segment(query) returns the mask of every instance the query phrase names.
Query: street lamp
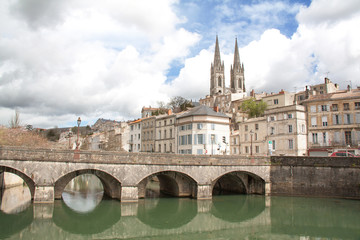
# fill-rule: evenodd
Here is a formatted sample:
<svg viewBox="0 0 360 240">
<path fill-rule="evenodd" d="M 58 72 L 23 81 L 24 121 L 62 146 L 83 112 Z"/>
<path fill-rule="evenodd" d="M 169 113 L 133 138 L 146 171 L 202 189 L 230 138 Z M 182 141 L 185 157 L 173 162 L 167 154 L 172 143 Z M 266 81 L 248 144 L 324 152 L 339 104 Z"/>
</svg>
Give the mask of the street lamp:
<svg viewBox="0 0 360 240">
<path fill-rule="evenodd" d="M 211 137 L 212 151 L 212 156 L 214 154 L 213 145 L 215 136 L 212 134 Z"/>
<path fill-rule="evenodd" d="M 77 121 L 78 128 L 77 131 L 78 129 L 77 133 L 77 137 L 76 150 L 79 150 L 79 129 L 81 122 L 81 118 L 79 117 Z"/>
<path fill-rule="evenodd" d="M 250 150 L 250 155 L 252 156 L 253 155 L 252 150 L 252 142 L 253 132 L 254 134 L 253 130 L 250 130 L 251 143 Z"/>
</svg>

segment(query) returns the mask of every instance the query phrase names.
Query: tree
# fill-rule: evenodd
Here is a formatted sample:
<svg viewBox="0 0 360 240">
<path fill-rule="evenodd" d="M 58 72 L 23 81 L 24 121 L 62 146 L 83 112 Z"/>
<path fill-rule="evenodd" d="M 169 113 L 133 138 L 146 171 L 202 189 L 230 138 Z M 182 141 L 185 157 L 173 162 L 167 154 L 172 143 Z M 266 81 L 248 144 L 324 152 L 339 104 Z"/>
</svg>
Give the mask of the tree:
<svg viewBox="0 0 360 240">
<path fill-rule="evenodd" d="M 258 102 L 257 103 L 254 99 L 254 97 L 243 102 L 241 106 L 242 111 L 243 111 L 249 114 L 249 118 L 258 117 L 262 116 L 267 107 L 267 104 L 263 101 L 262 100 Z"/>
<path fill-rule="evenodd" d="M 174 112 L 184 111 L 187 110 L 188 107 L 193 107 L 192 102 L 180 96 L 176 96 L 172 98 L 171 98 L 169 103 L 168 104 L 168 105 L 173 111 Z"/>
<path fill-rule="evenodd" d="M 18 110 L 15 110 L 15 114 L 14 115 L 10 120 L 9 122 L 10 128 L 19 128 L 20 126 L 20 115 Z"/>
</svg>

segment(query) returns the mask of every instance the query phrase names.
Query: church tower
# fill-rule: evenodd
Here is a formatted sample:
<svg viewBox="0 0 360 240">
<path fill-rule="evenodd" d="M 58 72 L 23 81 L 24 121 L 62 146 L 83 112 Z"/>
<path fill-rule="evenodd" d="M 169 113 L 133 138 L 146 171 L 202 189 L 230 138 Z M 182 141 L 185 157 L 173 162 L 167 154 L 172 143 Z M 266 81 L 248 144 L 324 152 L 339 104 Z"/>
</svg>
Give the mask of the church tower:
<svg viewBox="0 0 360 240">
<path fill-rule="evenodd" d="M 231 92 L 234 93 L 238 93 L 245 92 L 245 84 L 244 69 L 244 65 L 240 63 L 240 58 L 238 49 L 237 38 L 236 37 L 235 42 L 234 61 L 232 66 L 231 64 L 230 74 L 231 80 L 230 78 L 231 84 Z"/>
<path fill-rule="evenodd" d="M 221 62 L 219 45 L 218 40 L 218 36 L 216 36 L 216 43 L 215 48 L 214 61 L 211 65 L 210 84 L 210 96 L 217 95 L 217 94 L 221 95 L 225 93 L 225 83 L 224 66 L 224 62 Z"/>
</svg>

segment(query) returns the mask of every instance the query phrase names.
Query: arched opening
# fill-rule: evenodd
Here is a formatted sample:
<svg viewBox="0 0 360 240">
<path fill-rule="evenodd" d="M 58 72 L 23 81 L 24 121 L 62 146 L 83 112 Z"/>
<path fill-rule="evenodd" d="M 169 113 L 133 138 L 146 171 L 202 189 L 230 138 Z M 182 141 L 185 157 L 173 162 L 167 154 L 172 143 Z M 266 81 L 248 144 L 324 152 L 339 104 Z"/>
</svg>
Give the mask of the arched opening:
<svg viewBox="0 0 360 240">
<path fill-rule="evenodd" d="M 219 75 L 218 80 L 218 86 L 221 87 L 222 85 L 222 79 Z"/>
<path fill-rule="evenodd" d="M 55 190 L 55 199 L 63 199 L 67 204 L 72 201 L 75 196 L 77 198 L 73 202 L 73 209 L 82 212 L 87 212 L 92 210 L 97 206 L 92 203 L 92 206 L 85 206 L 88 200 L 94 202 L 94 201 L 98 204 L 102 199 L 104 197 L 120 199 L 121 197 L 121 183 L 115 178 L 109 174 L 105 172 L 99 170 L 93 169 L 85 169 L 81 170 L 78 170 L 67 174 L 58 179 L 55 183 L 54 192 Z M 77 207 L 75 204 L 81 205 Z"/>
<path fill-rule="evenodd" d="M 34 195 L 35 189 L 35 184 L 33 180 L 25 174 L 15 169 L 7 167 L 0 166 L 0 206 L 1 212 L 8 214 L 17 214 L 26 210 L 30 205 Z"/>
<path fill-rule="evenodd" d="M 265 181 L 258 176 L 247 172 L 231 172 L 221 176 L 213 182 L 213 186 L 212 195 L 223 195 L 244 194 L 261 194 L 261 195 L 265 194 Z"/>
<path fill-rule="evenodd" d="M 168 171 L 161 172 L 155 173 L 147 177 L 141 181 L 138 185 L 138 194 L 139 198 L 164 197 L 172 196 L 175 197 L 195 197 L 197 192 L 197 185 L 195 181 L 191 178 L 183 173 Z"/>
</svg>

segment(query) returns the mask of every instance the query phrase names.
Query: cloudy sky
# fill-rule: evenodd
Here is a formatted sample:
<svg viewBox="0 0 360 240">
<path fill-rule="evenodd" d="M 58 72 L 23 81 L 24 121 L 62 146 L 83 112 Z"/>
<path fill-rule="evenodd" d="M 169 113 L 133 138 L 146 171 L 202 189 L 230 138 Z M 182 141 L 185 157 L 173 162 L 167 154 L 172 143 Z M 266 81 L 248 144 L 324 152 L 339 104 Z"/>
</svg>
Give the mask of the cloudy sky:
<svg viewBox="0 0 360 240">
<path fill-rule="evenodd" d="M 77 117 L 81 116 L 84 125 L 91 125 L 99 118 L 122 120 L 139 118 L 142 106 L 156 106 L 158 101 L 167 102 L 172 96 L 182 96 L 189 99 L 198 100 L 209 93 L 210 65 L 213 59 L 215 38 L 219 37 L 221 57 L 225 62 L 226 85 L 230 84 L 229 72 L 233 57 L 235 36 L 238 40 L 241 61 L 245 64 L 245 78 L 247 90 L 274 92 L 284 89 L 288 91 L 303 90 L 305 85 L 320 83 L 326 75 L 344 89 L 349 83 L 354 87 L 360 85 L 360 0 L 354 0 L 210 0 L 206 1 L 190 0 L 44 0 L 0 0 L 0 125 L 7 125 L 15 110 L 19 111 L 22 124 L 31 124 L 35 127 L 74 126 Z"/>
</svg>

